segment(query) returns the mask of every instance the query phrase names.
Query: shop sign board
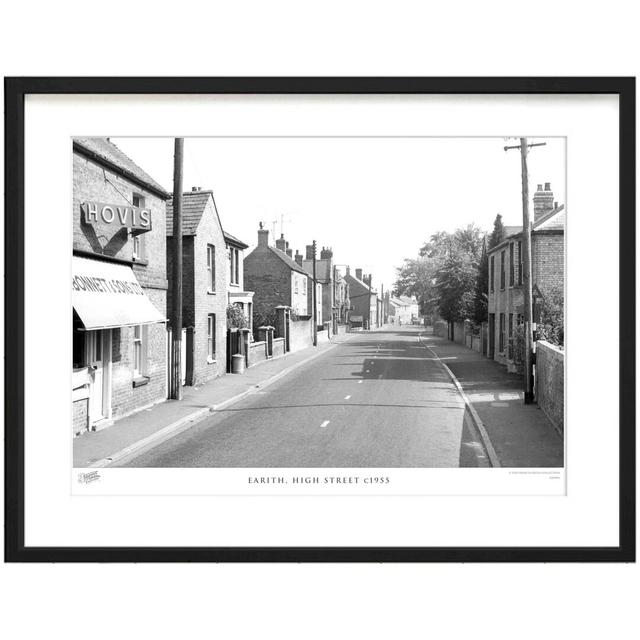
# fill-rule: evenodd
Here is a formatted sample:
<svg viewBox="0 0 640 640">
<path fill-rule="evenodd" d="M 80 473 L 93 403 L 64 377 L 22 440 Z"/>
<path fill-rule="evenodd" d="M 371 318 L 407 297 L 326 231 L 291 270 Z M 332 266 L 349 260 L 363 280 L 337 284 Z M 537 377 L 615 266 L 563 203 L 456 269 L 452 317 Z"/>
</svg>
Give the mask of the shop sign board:
<svg viewBox="0 0 640 640">
<path fill-rule="evenodd" d="M 112 204 L 90 201 L 80 204 L 85 225 L 97 223 L 129 228 L 137 230 L 141 233 L 151 230 L 151 213 L 150 209 L 131 206 L 131 205 Z"/>
</svg>

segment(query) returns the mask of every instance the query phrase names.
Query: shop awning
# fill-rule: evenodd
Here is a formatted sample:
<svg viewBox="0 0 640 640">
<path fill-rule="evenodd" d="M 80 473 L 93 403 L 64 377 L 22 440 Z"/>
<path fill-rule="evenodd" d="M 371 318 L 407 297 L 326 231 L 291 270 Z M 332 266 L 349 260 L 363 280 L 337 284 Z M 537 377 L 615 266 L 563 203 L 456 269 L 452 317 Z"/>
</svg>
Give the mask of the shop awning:
<svg viewBox="0 0 640 640">
<path fill-rule="evenodd" d="M 156 309 L 140 285 L 131 267 L 125 265 L 74 256 L 73 261 L 72 288 L 72 298 L 73 306 L 86 330 L 92 330 L 153 323 L 166 322 L 166 317 Z"/>
</svg>

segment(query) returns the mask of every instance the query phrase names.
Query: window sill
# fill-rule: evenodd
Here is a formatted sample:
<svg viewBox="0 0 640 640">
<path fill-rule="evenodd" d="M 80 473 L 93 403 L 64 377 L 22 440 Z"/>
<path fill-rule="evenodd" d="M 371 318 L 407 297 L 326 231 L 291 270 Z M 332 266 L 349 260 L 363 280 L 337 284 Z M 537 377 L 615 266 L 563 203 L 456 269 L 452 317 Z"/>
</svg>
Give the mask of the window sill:
<svg viewBox="0 0 640 640">
<path fill-rule="evenodd" d="M 214 358 L 208 357 L 207 360 L 207 364 L 216 364 L 217 362 L 218 361 Z"/>
<path fill-rule="evenodd" d="M 133 264 L 144 266 L 148 266 L 149 262 L 148 263 L 148 259 L 145 259 L 133 257 L 132 260 Z"/>
<path fill-rule="evenodd" d="M 135 388 L 147 385 L 150 381 L 150 377 L 146 376 L 138 376 L 133 378 L 133 388 Z"/>
<path fill-rule="evenodd" d="M 216 295 L 217 292 L 215 291 L 208 290 L 207 293 L 207 295 Z"/>
</svg>

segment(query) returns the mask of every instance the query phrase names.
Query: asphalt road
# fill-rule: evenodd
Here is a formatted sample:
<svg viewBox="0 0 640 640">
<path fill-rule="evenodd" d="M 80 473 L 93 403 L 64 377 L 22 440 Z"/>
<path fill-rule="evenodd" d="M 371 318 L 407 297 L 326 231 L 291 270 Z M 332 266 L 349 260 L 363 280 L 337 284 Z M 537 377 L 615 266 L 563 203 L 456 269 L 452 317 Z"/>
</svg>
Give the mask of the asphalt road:
<svg viewBox="0 0 640 640">
<path fill-rule="evenodd" d="M 357 334 L 268 387 L 206 418 L 196 426 L 130 461 L 128 467 L 435 467 L 488 466 L 488 461 L 469 420 L 465 420 L 465 405 L 443 367 L 418 339 L 422 327 L 400 327 Z"/>
</svg>

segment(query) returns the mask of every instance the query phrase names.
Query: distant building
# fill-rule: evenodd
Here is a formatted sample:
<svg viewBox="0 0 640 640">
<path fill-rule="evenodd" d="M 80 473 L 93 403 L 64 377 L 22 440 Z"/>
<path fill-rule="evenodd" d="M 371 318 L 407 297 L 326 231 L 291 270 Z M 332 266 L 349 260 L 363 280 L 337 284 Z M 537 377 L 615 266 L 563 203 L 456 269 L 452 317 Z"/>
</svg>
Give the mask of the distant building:
<svg viewBox="0 0 640 640">
<path fill-rule="evenodd" d="M 339 269 L 334 266 L 334 277 L 333 281 L 334 291 L 334 311 L 338 324 L 344 324 L 348 323 L 348 317 L 351 304 L 350 299 L 349 285 L 345 277 Z"/>
<path fill-rule="evenodd" d="M 310 300 L 311 277 L 303 267 L 294 261 L 291 250 L 283 236 L 278 241 L 278 246 L 269 245 L 269 231 L 261 227 L 258 231 L 258 244 L 244 259 L 244 267 L 245 281 L 247 288 L 254 292 L 253 301 L 255 317 L 263 323 L 268 318 L 274 318 L 276 306 L 288 306 L 296 315 L 307 317 L 312 316 Z"/>
<path fill-rule="evenodd" d="M 415 297 L 403 296 L 392 297 L 392 295 L 389 299 L 389 323 L 394 324 L 403 325 L 410 324 L 419 317 L 419 311 L 418 302 Z"/>
<path fill-rule="evenodd" d="M 182 363 L 183 383 L 189 385 L 200 384 L 227 372 L 227 305 L 233 302 L 242 303 L 243 309 L 250 319 L 251 293 L 243 291 L 242 283 L 241 252 L 248 245 L 224 232 L 212 191 L 194 188 L 191 192 L 183 193 L 183 281 L 182 285 L 183 307 L 183 348 Z M 167 252 L 166 256 L 169 285 L 167 312 L 170 318 L 173 293 L 172 271 L 173 265 L 173 202 L 167 204 Z"/>
<path fill-rule="evenodd" d="M 516 327 L 524 322 L 524 305 L 522 249 L 522 227 L 506 227 L 507 235 L 504 241 L 488 251 L 489 269 L 488 313 L 488 356 L 504 364 L 512 364 L 514 359 L 513 342 Z M 564 288 L 564 246 L 565 212 L 564 205 L 559 206 L 553 199 L 550 183 L 546 183 L 543 187 L 540 183 L 533 197 L 534 209 L 531 238 L 533 306 L 533 321 L 538 322 L 541 299 L 552 288 Z"/>
<path fill-rule="evenodd" d="M 332 249 L 327 247 L 322 247 L 319 256 L 316 260 L 316 281 L 317 285 L 318 319 L 319 326 L 325 322 L 333 322 L 337 315 L 337 311 L 335 309 L 333 255 Z M 295 259 L 309 274 L 313 274 L 313 245 L 306 245 L 306 257 L 302 258 L 300 254 L 296 253 Z"/>
<path fill-rule="evenodd" d="M 348 268 L 344 278 L 349 287 L 349 296 L 351 304 L 351 310 L 349 318 L 350 323 L 354 325 L 361 323 L 363 329 L 371 329 L 378 327 L 378 312 L 379 314 L 377 292 L 371 287 L 371 275 L 364 275 L 361 268 L 355 269 L 355 276 L 351 275 L 350 269 Z"/>
<path fill-rule="evenodd" d="M 170 195 L 152 178 L 107 138 L 76 138 L 73 142 L 73 190 L 72 199 L 73 245 L 72 274 L 73 333 L 73 434 L 102 429 L 118 419 L 166 398 L 167 360 L 166 306 L 167 280 L 166 265 L 165 204 Z"/>
</svg>

